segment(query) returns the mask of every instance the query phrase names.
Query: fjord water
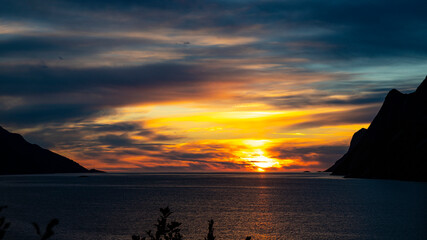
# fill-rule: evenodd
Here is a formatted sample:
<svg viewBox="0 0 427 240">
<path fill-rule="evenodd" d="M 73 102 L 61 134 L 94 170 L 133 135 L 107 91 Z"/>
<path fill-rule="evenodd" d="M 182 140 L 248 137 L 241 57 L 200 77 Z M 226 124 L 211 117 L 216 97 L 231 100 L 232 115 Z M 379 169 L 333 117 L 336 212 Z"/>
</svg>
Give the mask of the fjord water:
<svg viewBox="0 0 427 240">
<path fill-rule="evenodd" d="M 96 240 L 131 239 L 132 234 L 142 234 L 153 226 L 159 214 L 159 207 L 170 206 L 173 212 L 172 218 L 182 223 L 182 232 L 186 239 L 203 239 L 207 232 L 208 220 L 214 218 L 216 239 L 244 239 L 247 235 L 257 239 L 427 239 L 427 183 L 386 180 L 349 179 L 330 176 L 326 173 L 305 173 L 249 174 L 245 173 L 211 174 L 101 174 L 82 177 L 78 174 L 11 176 L 0 176 L 0 205 L 9 205 L 1 214 L 13 224 L 4 239 L 33 239 L 36 234 L 30 222 L 36 221 L 44 227 L 51 218 L 59 218 L 60 223 L 55 229 L 56 235 L 51 239 L 64 240 Z"/>
</svg>

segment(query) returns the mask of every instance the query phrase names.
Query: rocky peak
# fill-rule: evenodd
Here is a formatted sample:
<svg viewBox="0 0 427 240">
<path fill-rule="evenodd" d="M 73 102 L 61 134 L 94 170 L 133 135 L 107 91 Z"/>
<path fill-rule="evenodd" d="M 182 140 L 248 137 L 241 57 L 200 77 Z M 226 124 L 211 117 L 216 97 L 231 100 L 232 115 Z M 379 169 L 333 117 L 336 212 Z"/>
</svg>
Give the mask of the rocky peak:
<svg viewBox="0 0 427 240">
<path fill-rule="evenodd" d="M 427 77 L 420 85 L 414 93 L 404 94 L 395 89 L 391 90 L 388 94 L 380 110 L 367 130 L 360 130 L 354 135 L 348 152 L 331 167 L 327 170 L 336 175 L 343 175 L 349 177 L 395 179 L 421 181 L 427 181 L 427 89 Z"/>
<path fill-rule="evenodd" d="M 416 91 L 417 94 L 421 94 L 426 95 L 427 93 L 427 75 L 423 82 L 419 85 Z"/>
</svg>

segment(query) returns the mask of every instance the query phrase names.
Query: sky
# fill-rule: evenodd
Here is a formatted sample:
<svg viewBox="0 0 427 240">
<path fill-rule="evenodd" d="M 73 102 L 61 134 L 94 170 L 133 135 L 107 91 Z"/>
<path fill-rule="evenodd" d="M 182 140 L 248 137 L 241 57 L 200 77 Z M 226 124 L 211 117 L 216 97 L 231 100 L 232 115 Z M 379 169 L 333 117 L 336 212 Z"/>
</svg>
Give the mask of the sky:
<svg viewBox="0 0 427 240">
<path fill-rule="evenodd" d="M 427 75 L 427 2 L 415 0 L 361 0 L 357 1 L 325 0 L 244 1 L 240 0 L 206 1 L 107 1 L 32 1 L 0 0 L 0 125 L 8 130 L 22 134 L 27 140 L 66 156 L 89 168 L 95 168 L 111 172 L 158 172 L 253 171 L 257 172 L 290 171 L 318 171 L 326 169 L 345 153 L 353 133 L 363 127 L 368 127 L 389 90 L 396 88 L 405 93 L 413 91 Z"/>
</svg>

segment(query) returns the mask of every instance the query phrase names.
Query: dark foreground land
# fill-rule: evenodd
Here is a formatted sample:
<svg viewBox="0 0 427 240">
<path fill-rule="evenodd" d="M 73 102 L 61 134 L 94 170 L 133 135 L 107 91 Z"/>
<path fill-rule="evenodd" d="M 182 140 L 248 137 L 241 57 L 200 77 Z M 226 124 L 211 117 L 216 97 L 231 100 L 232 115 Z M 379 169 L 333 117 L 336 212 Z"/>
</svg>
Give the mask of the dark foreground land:
<svg viewBox="0 0 427 240">
<path fill-rule="evenodd" d="M 89 170 L 72 160 L 46 149 L 42 148 L 38 145 L 27 142 L 21 135 L 9 132 L 0 126 L 0 175 L 11 174 L 36 174 L 59 173 L 96 173 L 103 172 L 93 169 Z"/>
<path fill-rule="evenodd" d="M 420 181 L 427 181 L 427 77 L 416 90 L 415 92 L 408 94 L 404 94 L 395 89 L 391 90 L 388 94 L 379 112 L 372 122 L 368 129 L 362 129 L 355 133 L 352 139 L 348 152 L 331 167 L 326 170 L 334 175 L 344 175 L 345 177 L 390 179 Z"/>
</svg>

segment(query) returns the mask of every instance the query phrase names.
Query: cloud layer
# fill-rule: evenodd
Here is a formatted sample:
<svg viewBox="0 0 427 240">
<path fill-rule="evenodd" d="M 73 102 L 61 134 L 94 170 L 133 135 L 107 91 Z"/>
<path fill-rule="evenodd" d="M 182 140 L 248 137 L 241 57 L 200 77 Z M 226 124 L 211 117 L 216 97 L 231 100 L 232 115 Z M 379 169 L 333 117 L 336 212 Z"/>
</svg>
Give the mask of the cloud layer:
<svg viewBox="0 0 427 240">
<path fill-rule="evenodd" d="M 274 162 L 294 159 L 295 165 L 282 162 L 289 169 L 319 169 L 335 161 L 352 132 L 367 125 L 374 116 L 388 91 L 393 87 L 405 92 L 411 92 L 424 77 L 427 61 L 426 2 L 417 0 L 395 1 L 323 1 L 317 0 L 257 1 L 28 1 L 24 4 L 15 1 L 3 0 L 0 12 L 0 125 L 21 133 L 34 142 L 64 153 L 85 165 L 107 169 L 142 171 L 176 171 L 241 170 L 257 168 L 249 161 L 245 161 L 248 155 L 261 151 Z M 246 139 L 271 140 L 275 145 L 251 147 L 242 143 Z M 299 142 L 301 138 L 310 140 L 302 147 Z M 242 153 L 239 149 L 252 149 Z"/>
</svg>

